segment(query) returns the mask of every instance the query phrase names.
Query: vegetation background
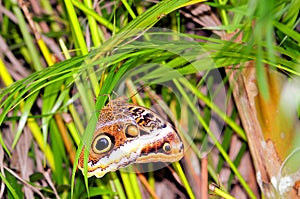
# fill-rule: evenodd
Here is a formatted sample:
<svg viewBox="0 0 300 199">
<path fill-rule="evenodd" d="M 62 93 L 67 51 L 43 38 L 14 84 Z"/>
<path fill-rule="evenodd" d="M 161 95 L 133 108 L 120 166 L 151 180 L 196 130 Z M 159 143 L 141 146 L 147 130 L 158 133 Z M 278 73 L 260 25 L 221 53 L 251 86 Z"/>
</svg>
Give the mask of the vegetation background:
<svg viewBox="0 0 300 199">
<path fill-rule="evenodd" d="M 299 0 L 259 1 L 254 0 L 192 1 L 185 0 L 143 1 L 92 1 L 88 0 L 42 1 L 13 1 L 1 1 L 0 10 L 0 75 L 1 79 L 0 106 L 0 175 L 1 181 L 0 198 L 114 198 L 254 198 L 299 197 L 299 130 L 299 39 Z M 171 120 L 174 124 L 184 127 L 188 133 L 182 135 L 188 147 L 183 160 L 165 168 L 148 173 L 122 172 L 112 172 L 99 179 L 92 176 L 89 180 L 76 170 L 80 150 L 91 136 L 92 131 L 88 125 L 91 115 L 96 115 L 106 103 L 107 95 L 117 91 L 124 81 L 127 87 L 124 92 L 134 103 L 148 107 L 160 99 L 169 107 L 174 116 Z M 224 88 L 225 98 L 218 97 Z M 164 86 L 171 82 L 173 87 Z M 222 130 L 221 137 L 217 130 Z M 219 107 L 225 103 L 226 108 Z M 155 26 L 155 31 L 149 29 Z"/>
</svg>

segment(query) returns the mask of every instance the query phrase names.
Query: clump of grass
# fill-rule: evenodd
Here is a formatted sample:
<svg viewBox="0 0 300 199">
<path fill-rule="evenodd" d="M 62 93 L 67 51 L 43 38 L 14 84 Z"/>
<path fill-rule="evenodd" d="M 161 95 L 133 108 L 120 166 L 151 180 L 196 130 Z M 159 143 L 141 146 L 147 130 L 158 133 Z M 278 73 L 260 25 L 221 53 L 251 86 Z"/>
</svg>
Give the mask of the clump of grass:
<svg viewBox="0 0 300 199">
<path fill-rule="evenodd" d="M 208 2 L 204 5 L 196 1 L 181 0 L 177 1 L 166 0 L 159 3 L 115 1 L 101 2 L 97 5 L 90 1 L 40 2 L 33 1 L 31 6 L 19 0 L 19 6 L 6 1 L 2 6 L 4 13 L 1 19 L 1 43 L 3 54 L 0 61 L 1 90 L 0 94 L 1 156 L 0 176 L 2 183 L 1 198 L 25 198 L 39 197 L 82 198 L 98 196 L 109 198 L 116 196 L 120 198 L 133 198 L 158 197 L 159 187 L 171 182 L 170 189 L 172 194 L 190 198 L 204 197 L 215 195 L 227 198 L 247 196 L 255 199 L 267 193 L 256 185 L 254 167 L 259 168 L 251 143 L 255 142 L 249 135 L 245 123 L 252 120 L 241 115 L 240 107 L 244 105 L 236 96 L 236 90 L 243 91 L 241 85 L 234 85 L 232 80 L 247 76 L 242 71 L 254 69 L 256 73 L 255 80 L 262 99 L 279 98 L 274 85 L 269 79 L 279 82 L 278 89 L 283 84 L 278 76 L 269 78 L 271 70 L 276 70 L 291 76 L 299 76 L 299 34 L 296 30 L 298 22 L 299 5 L 292 1 L 271 2 L 252 5 L 253 1 L 232 2 Z M 100 179 L 92 178 L 88 180 L 81 172 L 77 172 L 78 159 L 82 148 L 91 141 L 100 110 L 107 103 L 107 95 L 114 96 L 113 92 L 129 97 L 133 103 L 150 108 L 155 102 L 158 106 L 156 110 L 176 126 L 186 145 L 186 152 L 183 160 L 173 164 L 165 170 L 159 170 L 143 174 L 131 172 L 112 172 Z M 280 145 L 277 150 L 281 151 L 285 159 L 291 149 Z M 249 146 L 255 164 L 248 164 Z M 211 187 L 216 184 L 214 191 L 208 192 L 208 183 Z M 262 114 L 271 112 L 271 107 L 262 110 Z M 294 136 L 287 136 L 287 143 L 291 143 Z M 238 168 L 247 168 L 248 172 L 239 171 Z M 238 189 L 242 189 L 237 195 L 233 192 Z M 276 143 L 278 138 L 269 138 Z M 166 28 L 173 31 L 167 31 L 161 28 Z M 134 165 L 129 171 L 136 169 Z"/>
</svg>

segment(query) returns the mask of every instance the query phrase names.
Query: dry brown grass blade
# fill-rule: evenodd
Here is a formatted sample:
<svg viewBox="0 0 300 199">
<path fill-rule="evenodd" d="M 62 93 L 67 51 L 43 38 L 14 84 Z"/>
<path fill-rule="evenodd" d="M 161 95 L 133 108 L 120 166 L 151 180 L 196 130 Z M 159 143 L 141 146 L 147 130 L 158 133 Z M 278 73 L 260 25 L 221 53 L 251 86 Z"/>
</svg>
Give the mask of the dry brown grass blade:
<svg viewBox="0 0 300 199">
<path fill-rule="evenodd" d="M 54 183 L 51 178 L 50 173 L 51 171 L 49 170 L 45 172 L 43 172 L 43 174 L 45 178 L 45 179 L 51 188 L 54 194 L 56 199 L 60 199 L 60 196 L 59 196 L 57 191 L 54 185 Z"/>
<path fill-rule="evenodd" d="M 69 158 L 72 164 L 74 164 L 75 154 L 76 149 L 75 151 L 74 145 L 68 133 L 68 131 L 64 123 L 64 119 L 66 122 L 66 123 L 71 120 L 71 119 L 68 114 L 63 114 L 63 118 L 60 114 L 55 114 L 54 116 L 57 123 L 58 127 L 66 149 L 69 156 Z"/>
<path fill-rule="evenodd" d="M 34 186 L 33 186 L 23 179 L 17 174 L 13 171 L 7 167 L 3 167 L 17 179 L 24 184 L 24 185 L 37 194 L 43 199 L 45 199 L 45 198 L 38 188 L 37 188 Z M 27 196 L 29 195 L 25 195 L 25 197 L 25 198 L 35 198 L 33 197 L 26 197 Z"/>
<path fill-rule="evenodd" d="M 159 198 L 155 192 L 152 188 L 148 181 L 147 180 L 144 175 L 143 175 L 137 171 L 136 170 L 139 179 L 146 189 L 153 199 L 159 199 Z"/>
<path fill-rule="evenodd" d="M 201 192 L 205 185 L 202 184 L 206 184 L 209 182 L 203 182 L 201 174 L 203 174 L 203 170 L 201 171 L 200 163 L 198 158 L 195 152 L 190 148 L 188 148 L 185 152 L 185 156 L 183 161 L 184 169 L 188 171 L 190 171 L 186 173 L 187 178 L 194 193 L 196 198 L 202 198 L 201 196 Z M 187 146 L 187 145 L 188 144 L 184 145 Z M 207 185 L 206 188 L 207 190 Z"/>
<path fill-rule="evenodd" d="M 27 155 L 29 152 L 31 146 L 32 136 L 30 132 L 27 128 L 25 128 L 23 133 L 21 134 L 20 139 L 14 151 L 13 156 L 17 159 L 12 159 L 17 161 L 11 161 L 17 163 L 16 167 L 20 172 L 20 174 L 21 178 L 27 181 L 30 181 L 30 175 L 32 175 L 34 171 L 33 160 Z M 33 192 L 30 187 L 29 189 L 26 185 L 24 188 L 24 193 L 26 198 L 33 198 L 34 196 Z"/>
<path fill-rule="evenodd" d="M 201 194 L 201 198 L 208 198 L 208 167 L 207 169 L 208 165 L 208 161 L 207 156 L 206 156 L 201 159 L 201 177 L 202 181 Z"/>
</svg>

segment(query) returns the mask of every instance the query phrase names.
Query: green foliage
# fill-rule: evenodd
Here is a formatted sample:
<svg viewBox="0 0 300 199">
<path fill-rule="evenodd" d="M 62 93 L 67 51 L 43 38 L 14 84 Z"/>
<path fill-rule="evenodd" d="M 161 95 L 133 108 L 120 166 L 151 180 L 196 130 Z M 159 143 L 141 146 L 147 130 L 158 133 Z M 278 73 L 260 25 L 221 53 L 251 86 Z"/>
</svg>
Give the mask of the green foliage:
<svg viewBox="0 0 300 199">
<path fill-rule="evenodd" d="M 160 29 L 151 29 L 163 18 L 168 21 L 176 20 L 182 23 L 162 28 L 185 30 L 185 17 L 171 14 L 190 2 L 186 0 L 166 0 L 154 5 L 140 2 L 124 1 L 111 7 L 112 11 L 106 9 L 103 1 L 95 10 L 90 1 L 75 1 L 55 2 L 62 10 L 54 10 L 47 2 L 42 5 L 48 12 L 48 16 L 33 18 L 37 22 L 46 22 L 52 28 L 45 35 L 51 38 L 65 53 L 63 58 L 68 58 L 74 49 L 73 57 L 49 66 L 42 66 L 41 60 L 49 58 L 40 45 L 40 52 L 34 42 L 34 35 L 28 32 L 24 14 L 18 6 L 7 3 L 3 6 L 12 11 L 18 20 L 18 24 L 12 22 L 8 16 L 3 16 L 1 35 L 18 58 L 24 57 L 25 65 L 31 68 L 31 74 L 16 81 L 12 84 L 4 80 L 5 87 L 0 90 L 0 107 L 1 145 L 6 156 L 3 161 L 6 168 L 11 165 L 11 153 L 22 144 L 22 133 L 29 128 L 33 136 L 29 158 L 37 161 L 41 165 L 46 164 L 50 168 L 51 180 L 45 178 L 38 169 L 38 165 L 34 165 L 34 175 L 25 180 L 47 197 L 75 198 L 86 198 L 100 195 L 104 198 L 110 198 L 117 194 L 120 198 L 143 198 L 137 176 L 132 173 L 110 173 L 99 179 L 92 178 L 88 180 L 77 169 L 79 156 L 83 148 L 87 149 L 84 154 L 86 161 L 94 129 L 101 109 L 106 103 L 109 95 L 114 97 L 114 92 L 130 96 L 135 93 L 140 104 L 150 105 L 158 92 L 176 117 L 170 118 L 177 125 L 186 125 L 186 131 L 180 129 L 181 134 L 197 156 L 198 161 L 211 150 L 212 143 L 221 154 L 218 160 L 218 165 L 215 169 L 211 161 L 208 169 L 210 182 L 219 183 L 217 177 L 222 167 L 227 163 L 232 172 L 225 192 L 229 192 L 233 177 L 237 178 L 250 198 L 256 197 L 237 169 L 243 155 L 247 148 L 247 139 L 243 130 L 235 121 L 237 113 L 234 108 L 232 115 L 227 115 L 226 110 L 219 107 L 214 100 L 223 88 L 214 89 L 216 79 L 208 74 L 230 66 L 243 65 L 250 60 L 256 61 L 258 87 L 267 98 L 269 86 L 264 69 L 265 64 L 292 75 L 299 75 L 299 47 L 300 37 L 295 28 L 299 22 L 299 1 L 268 1 L 264 2 L 248 1 L 224 1 L 206 2 L 218 12 L 223 25 L 203 27 L 213 35 L 209 37 L 188 33 L 177 33 Z M 6 187 L 7 198 L 24 198 L 23 189 L 25 184 L 1 166 L 0 178 Z M 228 154 L 231 139 L 235 133 L 242 139 L 242 148 L 235 159 L 231 160 Z M 209 127 L 214 114 L 224 122 L 225 129 L 221 139 L 215 135 Z M 184 169 L 176 163 L 175 168 L 190 198 L 197 198 L 189 183 Z M 231 40 L 226 41 L 213 33 L 220 30 L 231 32 L 238 30 Z M 8 123 L 14 139 L 10 144 L 3 141 L 5 127 Z M 228 77 L 222 74 L 219 84 L 225 85 Z M 244 33 L 241 42 L 234 42 L 240 32 Z M 202 93 L 203 86 L 214 93 Z M 0 61 L 4 68 L 9 68 L 8 62 Z M 205 104 L 199 111 L 198 100 Z M 146 88 L 144 93 L 134 92 L 142 88 Z M 43 152 L 45 160 L 41 160 L 39 152 Z M 2 80 L 6 78 L 0 66 Z M 199 149 L 199 145 L 205 145 L 205 149 Z M 99 7 L 102 16 L 96 12 Z M 69 114 L 59 118 L 64 112 Z M 124 90 L 124 83 L 129 88 Z M 15 34 L 10 35 L 9 29 Z M 40 184 L 48 185 L 42 188 Z M 208 142 L 208 135 L 212 142 Z M 203 79 L 199 81 L 200 74 Z M 227 96 L 232 94 L 228 91 Z"/>
</svg>

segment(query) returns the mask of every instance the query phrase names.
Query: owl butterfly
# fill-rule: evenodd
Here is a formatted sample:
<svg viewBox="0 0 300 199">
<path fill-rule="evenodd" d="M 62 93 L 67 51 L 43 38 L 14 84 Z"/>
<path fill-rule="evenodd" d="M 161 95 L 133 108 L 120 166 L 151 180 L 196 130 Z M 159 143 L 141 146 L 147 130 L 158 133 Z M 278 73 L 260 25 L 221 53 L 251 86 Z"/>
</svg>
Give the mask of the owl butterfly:
<svg viewBox="0 0 300 199">
<path fill-rule="evenodd" d="M 174 127 L 152 111 L 143 107 L 126 103 L 125 98 L 118 98 L 114 100 L 110 100 L 108 104 L 101 110 L 96 128 L 93 136 L 88 158 L 87 175 L 89 177 L 94 175 L 99 178 L 103 176 L 108 172 L 115 171 L 134 163 L 165 162 L 172 162 L 179 161 L 183 156 L 184 147 L 180 137 Z M 78 168 L 83 171 L 84 165 L 84 147 L 80 156 Z"/>
</svg>

